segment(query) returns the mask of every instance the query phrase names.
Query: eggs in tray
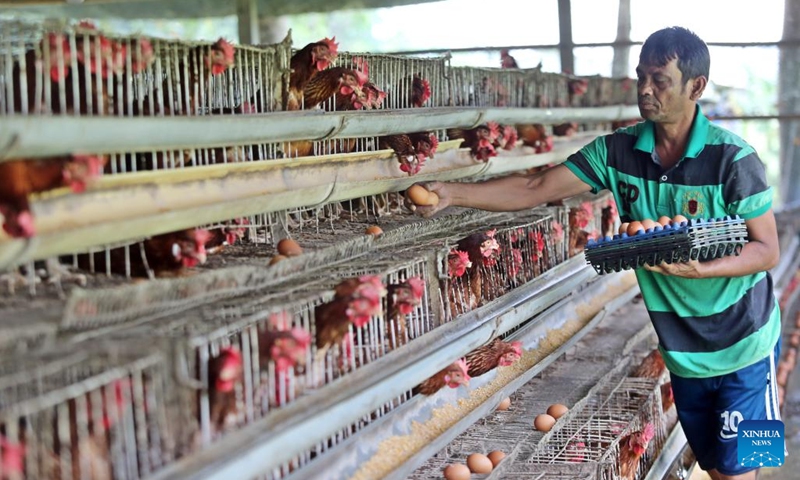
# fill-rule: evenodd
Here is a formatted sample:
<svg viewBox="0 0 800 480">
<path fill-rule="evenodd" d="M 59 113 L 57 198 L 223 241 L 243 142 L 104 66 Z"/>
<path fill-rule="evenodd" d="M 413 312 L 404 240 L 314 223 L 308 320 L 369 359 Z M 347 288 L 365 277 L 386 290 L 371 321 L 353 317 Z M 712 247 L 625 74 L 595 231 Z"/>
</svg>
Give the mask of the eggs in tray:
<svg viewBox="0 0 800 480">
<path fill-rule="evenodd" d="M 702 219 L 688 219 L 680 215 L 672 218 L 662 216 L 656 221 L 645 219 L 621 224 L 618 234 L 595 240 L 590 238 L 585 247 L 586 260 L 601 274 L 641 267 L 645 265 L 657 265 L 662 262 L 671 263 L 695 260 L 705 261 L 728 255 L 738 255 L 747 240 L 747 230 L 743 219 L 737 216 L 733 217 Z"/>
</svg>

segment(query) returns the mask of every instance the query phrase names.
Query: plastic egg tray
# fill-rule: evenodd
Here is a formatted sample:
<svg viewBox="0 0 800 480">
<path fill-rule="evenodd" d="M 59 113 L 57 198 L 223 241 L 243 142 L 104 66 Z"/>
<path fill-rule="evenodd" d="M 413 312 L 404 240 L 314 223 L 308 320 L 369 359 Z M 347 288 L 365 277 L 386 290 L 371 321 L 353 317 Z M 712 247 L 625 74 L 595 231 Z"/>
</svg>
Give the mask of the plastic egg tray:
<svg viewBox="0 0 800 480">
<path fill-rule="evenodd" d="M 646 231 L 642 230 L 631 237 L 625 233 L 595 240 L 590 240 L 585 247 L 586 258 L 599 274 L 603 274 L 642 267 L 644 265 L 658 265 L 663 261 L 668 263 L 685 262 L 692 260 L 704 261 L 731 255 L 738 255 L 748 238 L 745 222 L 739 216 L 722 218 L 694 219 L 663 227 L 659 225 Z"/>
</svg>

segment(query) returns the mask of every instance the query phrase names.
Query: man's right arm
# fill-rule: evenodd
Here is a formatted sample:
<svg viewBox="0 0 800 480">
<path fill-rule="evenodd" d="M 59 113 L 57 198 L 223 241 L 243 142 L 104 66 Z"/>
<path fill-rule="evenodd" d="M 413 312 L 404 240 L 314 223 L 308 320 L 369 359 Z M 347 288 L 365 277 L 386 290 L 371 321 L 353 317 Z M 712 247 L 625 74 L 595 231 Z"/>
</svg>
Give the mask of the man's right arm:
<svg viewBox="0 0 800 480">
<path fill-rule="evenodd" d="M 436 207 L 417 207 L 419 213 L 427 217 L 451 205 L 491 211 L 514 211 L 532 208 L 544 204 L 590 191 L 591 187 L 562 164 L 538 173 L 522 176 L 509 176 L 480 183 L 447 183 L 435 182 L 426 184 L 427 189 L 439 194 L 440 202 Z"/>
</svg>

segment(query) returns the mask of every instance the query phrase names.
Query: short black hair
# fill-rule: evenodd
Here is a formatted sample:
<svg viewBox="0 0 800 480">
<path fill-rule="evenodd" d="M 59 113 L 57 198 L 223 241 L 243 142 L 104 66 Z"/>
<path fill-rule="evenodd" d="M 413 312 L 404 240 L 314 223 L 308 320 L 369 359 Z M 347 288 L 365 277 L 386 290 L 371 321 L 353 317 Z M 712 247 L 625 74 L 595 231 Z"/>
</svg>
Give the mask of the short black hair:
<svg viewBox="0 0 800 480">
<path fill-rule="evenodd" d="M 641 49 L 639 61 L 643 64 L 663 66 L 677 57 L 677 65 L 682 74 L 682 82 L 684 83 L 693 78 L 704 76 L 708 79 L 710 66 L 710 56 L 708 48 L 704 41 L 691 31 L 683 27 L 673 26 L 655 32 L 648 37 Z"/>
</svg>

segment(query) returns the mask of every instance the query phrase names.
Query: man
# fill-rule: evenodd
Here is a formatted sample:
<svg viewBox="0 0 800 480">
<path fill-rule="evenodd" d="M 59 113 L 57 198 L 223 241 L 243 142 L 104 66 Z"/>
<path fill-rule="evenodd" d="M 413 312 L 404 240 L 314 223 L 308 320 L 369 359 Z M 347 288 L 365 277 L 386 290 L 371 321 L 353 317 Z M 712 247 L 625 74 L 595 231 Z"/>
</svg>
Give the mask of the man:
<svg viewBox="0 0 800 480">
<path fill-rule="evenodd" d="M 709 122 L 696 104 L 708 82 L 710 59 L 706 44 L 685 28 L 671 27 L 652 34 L 643 45 L 637 70 L 639 111 L 646 121 L 594 140 L 562 164 L 537 175 L 508 177 L 477 184 L 435 182 L 426 186 L 440 196 L 437 207 L 416 207 L 426 217 L 452 204 L 493 211 L 521 210 L 589 191 L 609 190 L 614 193 L 622 221 L 680 214 L 693 219 L 738 215 L 745 219 L 750 239 L 740 254 L 709 261 L 647 267 L 635 270 L 645 303 L 659 339 L 659 348 L 671 373 L 674 396 L 681 424 L 701 466 L 715 479 L 756 479 L 757 470 L 739 465 L 737 457 L 737 428 L 740 420 L 780 419 L 774 377 L 780 339 L 780 317 L 768 270 L 775 266 L 779 257 L 778 237 L 763 165 L 753 148 L 733 134 Z"/>
</svg>

